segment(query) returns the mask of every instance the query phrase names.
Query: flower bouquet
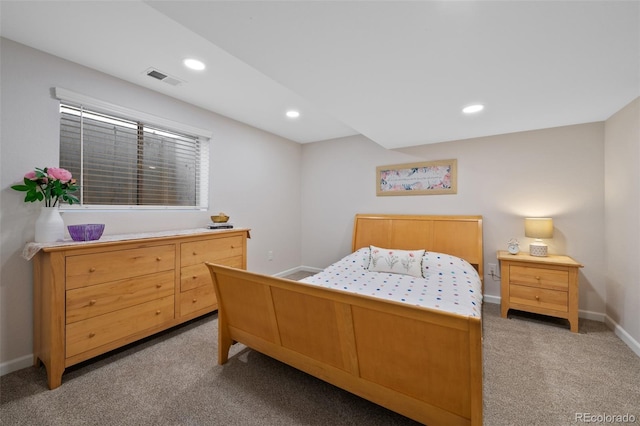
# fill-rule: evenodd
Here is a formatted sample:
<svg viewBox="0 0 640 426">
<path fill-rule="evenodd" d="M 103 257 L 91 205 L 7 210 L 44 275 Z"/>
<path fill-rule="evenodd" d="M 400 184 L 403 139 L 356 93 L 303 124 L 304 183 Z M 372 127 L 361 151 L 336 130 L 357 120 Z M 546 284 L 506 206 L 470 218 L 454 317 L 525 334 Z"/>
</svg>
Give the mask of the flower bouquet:
<svg viewBox="0 0 640 426">
<path fill-rule="evenodd" d="M 22 184 L 14 185 L 10 187 L 15 190 L 26 192 L 24 202 L 29 202 L 44 201 L 44 207 L 55 207 L 58 203 L 67 202 L 68 204 L 79 203 L 79 199 L 70 193 L 77 191 L 76 181 L 68 170 L 62 168 L 48 167 L 42 168 L 38 168 L 25 174 Z"/>
</svg>

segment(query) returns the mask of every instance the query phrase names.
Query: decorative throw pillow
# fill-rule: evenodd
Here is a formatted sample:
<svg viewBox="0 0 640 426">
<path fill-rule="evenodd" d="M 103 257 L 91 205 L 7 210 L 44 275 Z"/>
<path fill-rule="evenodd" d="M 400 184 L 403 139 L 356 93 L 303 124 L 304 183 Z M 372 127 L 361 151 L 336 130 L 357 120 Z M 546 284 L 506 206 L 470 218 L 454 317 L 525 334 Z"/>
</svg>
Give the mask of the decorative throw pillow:
<svg viewBox="0 0 640 426">
<path fill-rule="evenodd" d="M 372 272 L 384 272 L 410 275 L 416 277 L 422 277 L 422 256 L 426 250 L 414 250 L 412 251 L 393 249 L 380 248 L 375 246 L 370 246 L 370 258 L 368 270 Z"/>
</svg>

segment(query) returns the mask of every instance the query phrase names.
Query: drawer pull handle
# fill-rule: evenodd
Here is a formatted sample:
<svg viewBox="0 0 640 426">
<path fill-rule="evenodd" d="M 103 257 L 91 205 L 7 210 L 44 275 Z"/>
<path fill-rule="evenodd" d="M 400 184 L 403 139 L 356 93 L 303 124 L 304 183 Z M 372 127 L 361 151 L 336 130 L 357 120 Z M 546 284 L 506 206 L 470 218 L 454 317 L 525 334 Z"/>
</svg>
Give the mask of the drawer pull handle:
<svg viewBox="0 0 640 426">
<path fill-rule="evenodd" d="M 537 276 L 534 278 L 539 281 L 541 279 L 539 278 L 541 277 Z"/>
<path fill-rule="evenodd" d="M 197 301 L 198 300 L 194 298 L 192 301 L 192 303 L 196 303 Z"/>
<path fill-rule="evenodd" d="M 156 312 L 156 315 L 160 315 L 161 313 L 160 309 L 159 311 L 158 309 Z"/>
<path fill-rule="evenodd" d="M 92 267 L 89 269 L 89 273 L 90 272 L 92 273 L 96 271 L 96 268 Z"/>
<path fill-rule="evenodd" d="M 195 256 L 197 255 L 197 252 L 194 251 L 192 254 Z"/>
<path fill-rule="evenodd" d="M 537 295 L 536 294 L 535 298 L 538 302 L 540 299 L 541 298 Z"/>
<path fill-rule="evenodd" d="M 89 301 L 89 305 L 94 305 L 96 304 L 96 300 L 94 299 L 93 299 Z"/>
<path fill-rule="evenodd" d="M 156 261 L 161 261 L 162 260 L 161 257 L 156 257 Z"/>
<path fill-rule="evenodd" d="M 162 287 L 162 285 L 160 284 L 156 284 L 156 288 L 158 288 L 158 289 Z"/>
<path fill-rule="evenodd" d="M 89 338 L 91 338 L 95 337 L 95 333 L 94 332 L 90 332 L 89 334 Z"/>
</svg>

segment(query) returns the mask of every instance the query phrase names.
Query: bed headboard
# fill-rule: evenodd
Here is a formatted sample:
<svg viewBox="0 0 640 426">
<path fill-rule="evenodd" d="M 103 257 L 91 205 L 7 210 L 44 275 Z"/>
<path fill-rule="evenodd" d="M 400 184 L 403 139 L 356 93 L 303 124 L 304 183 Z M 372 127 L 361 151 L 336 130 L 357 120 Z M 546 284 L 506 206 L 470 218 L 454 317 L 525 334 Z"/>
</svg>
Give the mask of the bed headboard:
<svg viewBox="0 0 640 426">
<path fill-rule="evenodd" d="M 483 276 L 483 247 L 482 216 L 435 216 L 413 215 L 367 214 L 356 214 L 355 219 L 352 243 L 352 251 L 371 245 L 386 248 L 409 250 L 422 249 L 454 255 L 466 260 L 475 267 L 482 280 Z"/>
</svg>

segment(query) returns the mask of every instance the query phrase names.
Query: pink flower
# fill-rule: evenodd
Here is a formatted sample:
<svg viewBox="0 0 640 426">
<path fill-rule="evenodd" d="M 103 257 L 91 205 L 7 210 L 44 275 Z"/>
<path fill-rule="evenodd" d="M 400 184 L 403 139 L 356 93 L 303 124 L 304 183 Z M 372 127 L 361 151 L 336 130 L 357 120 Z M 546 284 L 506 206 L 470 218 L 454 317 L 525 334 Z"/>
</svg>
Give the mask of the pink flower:
<svg viewBox="0 0 640 426">
<path fill-rule="evenodd" d="M 72 175 L 68 170 L 60 168 L 50 167 L 47 170 L 48 175 L 53 179 L 55 180 L 59 180 L 63 183 L 67 183 L 68 182 L 72 179 Z"/>
<path fill-rule="evenodd" d="M 43 201 L 46 207 L 53 207 L 62 202 L 67 202 L 68 204 L 79 203 L 79 199 L 70 193 L 77 191 L 76 181 L 68 170 L 54 167 L 37 168 L 26 173 L 21 184 L 12 185 L 11 188 L 18 191 L 26 192 L 24 202 L 32 202 Z"/>
</svg>

